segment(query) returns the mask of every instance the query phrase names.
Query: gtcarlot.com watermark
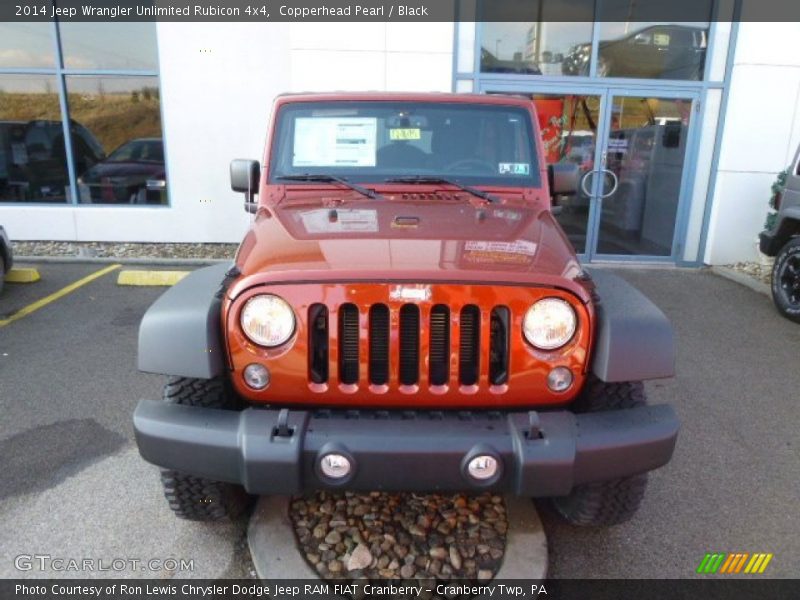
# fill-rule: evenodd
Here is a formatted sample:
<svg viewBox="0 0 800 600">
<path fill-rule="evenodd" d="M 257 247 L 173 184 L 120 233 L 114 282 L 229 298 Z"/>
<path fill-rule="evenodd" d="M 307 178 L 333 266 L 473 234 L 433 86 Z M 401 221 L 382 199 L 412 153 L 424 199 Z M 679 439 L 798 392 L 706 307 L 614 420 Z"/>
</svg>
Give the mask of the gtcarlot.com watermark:
<svg viewBox="0 0 800 600">
<path fill-rule="evenodd" d="M 19 571 L 60 572 L 124 572 L 135 571 L 158 572 L 166 571 L 175 572 L 194 572 L 194 560 L 181 558 L 123 558 L 119 557 L 111 558 L 82 558 L 53 556 L 48 554 L 20 554 L 14 558 L 14 566 Z"/>
</svg>

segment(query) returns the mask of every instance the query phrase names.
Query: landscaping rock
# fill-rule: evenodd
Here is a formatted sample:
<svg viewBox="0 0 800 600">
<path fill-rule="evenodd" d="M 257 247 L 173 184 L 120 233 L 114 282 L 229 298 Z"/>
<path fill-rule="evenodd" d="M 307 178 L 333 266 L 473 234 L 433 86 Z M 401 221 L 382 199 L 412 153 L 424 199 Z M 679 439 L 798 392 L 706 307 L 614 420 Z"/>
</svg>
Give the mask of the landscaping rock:
<svg viewBox="0 0 800 600">
<path fill-rule="evenodd" d="M 502 497 L 488 494 L 478 496 L 404 493 L 394 494 L 375 492 L 367 494 L 320 492 L 295 499 L 290 503 L 290 516 L 301 553 L 321 577 L 333 580 L 380 579 L 390 578 L 487 581 L 494 577 L 502 563 L 508 525 Z"/>
</svg>

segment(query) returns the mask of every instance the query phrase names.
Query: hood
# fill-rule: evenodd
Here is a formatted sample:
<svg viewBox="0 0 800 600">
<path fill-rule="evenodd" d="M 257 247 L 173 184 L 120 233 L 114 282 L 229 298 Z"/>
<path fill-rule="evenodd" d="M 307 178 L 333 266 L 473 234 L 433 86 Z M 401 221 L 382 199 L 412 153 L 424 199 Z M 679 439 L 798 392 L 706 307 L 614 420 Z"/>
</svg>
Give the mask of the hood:
<svg viewBox="0 0 800 600">
<path fill-rule="evenodd" d="M 336 281 L 461 281 L 474 283 L 524 285 L 545 285 L 566 288 L 583 297 L 582 271 L 569 243 L 549 210 L 522 203 L 486 204 L 473 202 L 468 194 L 404 194 L 385 200 L 357 200 L 333 206 L 301 202 L 280 204 L 269 209 L 260 209 L 250 230 L 241 244 L 236 261 L 242 276 L 229 290 L 231 297 L 252 286 L 266 283 Z"/>
</svg>

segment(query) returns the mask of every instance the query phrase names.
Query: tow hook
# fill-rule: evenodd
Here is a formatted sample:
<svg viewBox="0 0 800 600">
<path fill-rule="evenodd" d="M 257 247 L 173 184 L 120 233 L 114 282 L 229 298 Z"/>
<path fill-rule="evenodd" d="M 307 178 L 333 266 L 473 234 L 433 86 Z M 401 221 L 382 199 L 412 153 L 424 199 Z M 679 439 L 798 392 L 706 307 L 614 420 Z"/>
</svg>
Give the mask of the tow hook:
<svg viewBox="0 0 800 600">
<path fill-rule="evenodd" d="M 273 437 L 284 438 L 291 438 L 294 432 L 294 428 L 289 427 L 288 423 L 289 415 L 289 410 L 285 408 L 280 410 L 277 419 L 277 424 L 273 431 Z"/>
<path fill-rule="evenodd" d="M 526 436 L 529 440 L 538 439 L 543 437 L 541 430 L 541 425 L 539 416 L 536 411 L 529 411 L 528 416 L 529 421 L 528 426 L 528 430 Z"/>
</svg>

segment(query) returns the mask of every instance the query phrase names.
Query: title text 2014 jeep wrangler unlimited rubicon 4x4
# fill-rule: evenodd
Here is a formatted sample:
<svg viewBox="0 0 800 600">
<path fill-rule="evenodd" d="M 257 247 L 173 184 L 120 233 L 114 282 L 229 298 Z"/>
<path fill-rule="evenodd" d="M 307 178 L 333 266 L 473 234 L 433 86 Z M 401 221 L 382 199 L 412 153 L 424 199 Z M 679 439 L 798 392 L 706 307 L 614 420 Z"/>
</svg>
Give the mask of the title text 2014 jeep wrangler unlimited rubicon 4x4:
<svg viewBox="0 0 800 600">
<path fill-rule="evenodd" d="M 575 192 L 577 172 L 569 167 L 545 167 L 534 104 L 525 98 L 478 95 L 410 94 L 285 95 L 277 100 L 263 162 L 236 160 L 231 165 L 232 188 L 246 194 L 246 209 L 256 215 L 233 264 L 200 269 L 166 292 L 146 313 L 139 333 L 139 369 L 171 376 L 161 401 L 141 400 L 133 419 L 141 456 L 164 469 L 162 479 L 171 508 L 185 518 L 216 518 L 239 511 L 251 494 L 290 494 L 306 490 L 495 491 L 551 498 L 561 515 L 575 524 L 613 524 L 631 517 L 643 497 L 648 472 L 670 461 L 680 424 L 670 406 L 646 406 L 642 380 L 673 376 L 674 354 L 671 326 L 661 312 L 633 287 L 605 271 L 588 276 L 551 213 L 551 195 Z"/>
</svg>

